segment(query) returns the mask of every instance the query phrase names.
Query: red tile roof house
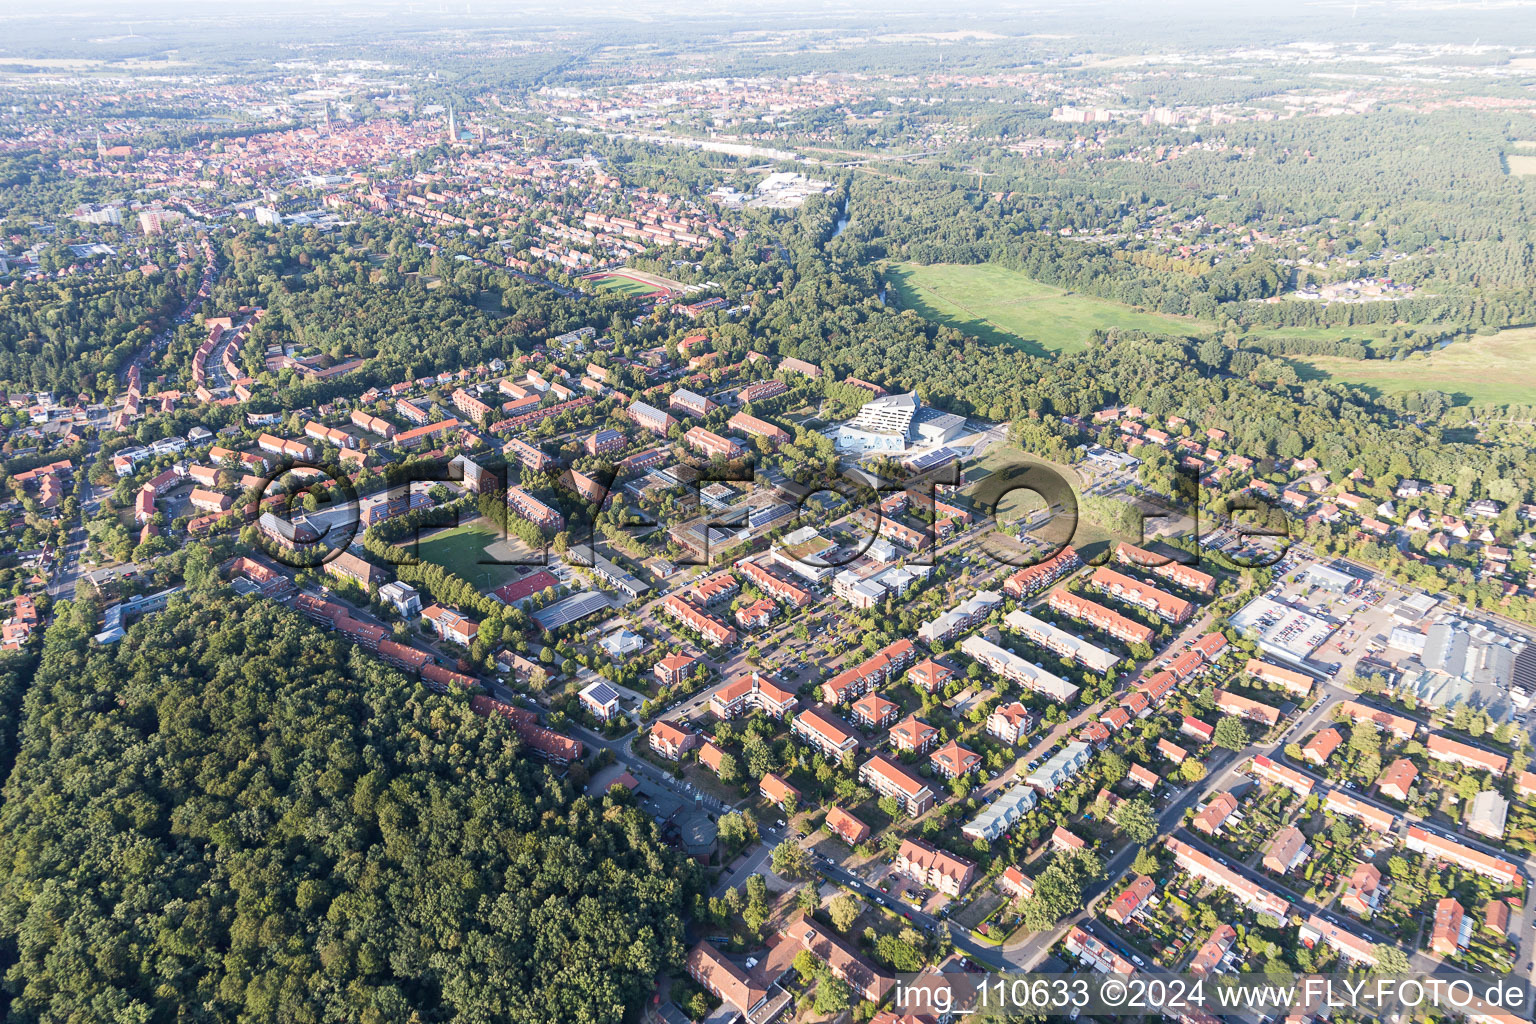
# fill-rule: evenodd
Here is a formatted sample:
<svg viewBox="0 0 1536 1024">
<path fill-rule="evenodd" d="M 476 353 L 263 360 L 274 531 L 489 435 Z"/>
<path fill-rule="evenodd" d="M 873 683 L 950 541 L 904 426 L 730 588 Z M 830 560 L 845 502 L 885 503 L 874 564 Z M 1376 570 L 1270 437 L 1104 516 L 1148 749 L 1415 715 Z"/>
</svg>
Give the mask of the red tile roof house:
<svg viewBox="0 0 1536 1024">
<path fill-rule="evenodd" d="M 1200 742 L 1207 743 L 1212 741 L 1214 734 L 1214 726 L 1192 717 L 1186 715 L 1181 722 L 1180 732 L 1185 735 Z"/>
<path fill-rule="evenodd" d="M 890 738 L 893 749 L 905 752 L 925 753 L 937 737 L 937 730 L 913 716 L 909 716 L 890 730 Z"/>
<path fill-rule="evenodd" d="M 918 840 L 906 839 L 900 845 L 894 863 L 895 869 L 914 878 L 921 884 L 933 887 L 952 896 L 959 896 L 969 887 L 975 876 L 977 866 L 968 860 L 938 849 Z"/>
<path fill-rule="evenodd" d="M 1153 791 L 1161 780 L 1157 774 L 1141 764 L 1131 764 L 1128 773 L 1128 778 L 1135 784 L 1149 791 Z"/>
<path fill-rule="evenodd" d="M 759 789 L 762 796 L 771 803 L 785 810 L 792 801 L 795 806 L 799 805 L 803 795 L 795 788 L 770 771 L 764 774 L 761 780 Z"/>
<path fill-rule="evenodd" d="M 1129 884 L 1114 900 L 1105 912 L 1105 917 L 1119 924 L 1123 924 L 1132 917 L 1135 913 L 1156 890 L 1156 883 L 1147 875 L 1140 875 Z"/>
<path fill-rule="evenodd" d="M 1414 763 L 1405 758 L 1399 758 L 1389 765 L 1378 781 L 1378 792 L 1405 804 L 1408 800 L 1410 791 L 1416 780 L 1418 770 Z"/>
<path fill-rule="evenodd" d="M 1380 895 L 1381 872 L 1374 865 L 1367 863 L 1359 863 L 1350 877 L 1349 885 L 1341 901 L 1346 908 L 1357 914 L 1373 913 L 1379 903 Z"/>
<path fill-rule="evenodd" d="M 856 700 L 852 706 L 852 718 L 855 723 L 867 729 L 875 729 L 888 727 L 900 713 L 900 706 L 874 693 L 868 693 Z"/>
<path fill-rule="evenodd" d="M 1327 727 L 1315 734 L 1302 749 L 1303 759 L 1315 765 L 1322 766 L 1328 762 L 1332 755 L 1343 742 L 1342 735 L 1334 727 Z"/>
<path fill-rule="evenodd" d="M 1004 743 L 1016 744 L 1023 735 L 1027 734 L 1032 725 L 1033 717 L 1027 708 L 1020 702 L 1015 702 L 996 708 L 989 716 L 986 723 L 986 732 Z"/>
<path fill-rule="evenodd" d="M 893 796 L 909 816 L 917 816 L 926 812 L 934 804 L 934 793 L 932 788 L 892 759 L 882 754 L 876 754 L 864 763 L 859 770 L 859 781 L 869 786 L 882 796 Z"/>
<path fill-rule="evenodd" d="M 869 838 L 871 831 L 869 826 L 845 810 L 834 806 L 828 810 L 824 824 L 827 829 L 850 846 L 856 846 Z"/>
<path fill-rule="evenodd" d="M 1087 842 L 1059 825 L 1053 831 L 1051 838 L 1051 845 L 1053 850 L 1063 851 L 1070 850 L 1082 850 L 1087 848 Z"/>
<path fill-rule="evenodd" d="M 689 656 L 681 654 L 672 654 L 663 658 L 655 665 L 653 670 L 656 677 L 663 685 L 675 685 L 686 679 L 697 666 L 697 660 Z"/>
<path fill-rule="evenodd" d="M 951 740 L 948 744 L 931 754 L 930 761 L 936 773 L 946 779 L 954 779 L 979 769 L 981 765 L 981 756 Z"/>
<path fill-rule="evenodd" d="M 1221 793 L 1212 798 L 1192 819 L 1192 825 L 1198 831 L 1212 835 L 1217 834 L 1225 821 L 1237 809 L 1238 801 L 1231 793 Z"/>
<path fill-rule="evenodd" d="M 1018 867 L 1010 865 L 999 878 L 996 884 L 999 889 L 1010 896 L 1028 898 L 1034 894 L 1034 886 L 1031 879 L 1023 874 Z"/>
<path fill-rule="evenodd" d="M 1425 750 L 1431 758 L 1464 766 L 1475 770 L 1491 772 L 1495 776 L 1502 776 L 1508 767 L 1508 759 L 1502 755 L 1454 740 L 1441 734 L 1430 734 Z"/>
<path fill-rule="evenodd" d="M 700 764 L 716 774 L 719 774 L 725 752 L 711 741 L 704 741 L 700 747 L 697 757 Z"/>
<path fill-rule="evenodd" d="M 651 749 L 663 757 L 675 761 L 680 760 L 684 754 L 701 744 L 701 738 L 696 734 L 686 732 L 670 722 L 657 721 L 649 732 L 649 744 Z"/>
</svg>

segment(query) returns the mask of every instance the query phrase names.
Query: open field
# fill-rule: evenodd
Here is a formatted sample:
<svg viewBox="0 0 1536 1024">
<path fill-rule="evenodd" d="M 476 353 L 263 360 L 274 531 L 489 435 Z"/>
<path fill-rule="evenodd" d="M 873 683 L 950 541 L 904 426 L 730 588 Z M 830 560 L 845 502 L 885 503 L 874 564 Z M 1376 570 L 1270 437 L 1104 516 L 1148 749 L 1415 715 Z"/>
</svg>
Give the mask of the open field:
<svg viewBox="0 0 1536 1024">
<path fill-rule="evenodd" d="M 506 556 L 501 532 L 495 523 L 482 517 L 461 526 L 445 529 L 425 536 L 419 541 L 415 554 L 422 559 L 442 566 L 485 592 L 517 579 L 522 575 L 517 566 L 495 563 Z M 486 550 L 493 545 L 497 547 L 494 553 Z"/>
<path fill-rule="evenodd" d="M 1506 330 L 1491 336 L 1474 336 L 1432 353 L 1396 361 L 1373 360 L 1360 361 L 1331 357 L 1297 358 L 1293 361 L 1305 378 L 1338 381 L 1367 387 L 1386 394 L 1433 389 L 1454 395 L 1460 402 L 1515 403 L 1536 403 L 1536 328 Z"/>
<path fill-rule="evenodd" d="M 986 340 L 1015 345 L 1037 354 L 1064 353 L 1084 350 L 1088 334 L 1095 329 L 1124 328 L 1164 334 L 1202 333 L 1210 327 L 1197 321 L 1139 311 L 1121 304 L 1042 284 L 1019 272 L 991 264 L 965 265 L 931 265 L 901 264 L 887 271 L 887 280 L 900 296 L 901 304 L 935 320 Z"/>
<path fill-rule="evenodd" d="M 1509 175 L 1516 176 L 1536 176 L 1536 156 L 1524 155 L 1509 155 L 1505 157 Z"/>
<path fill-rule="evenodd" d="M 1117 328 L 1196 337 L 1210 334 L 1216 326 L 1205 320 L 1139 311 L 1120 303 L 1071 292 L 1038 282 L 1020 272 L 995 265 L 931 265 L 902 264 L 889 268 L 886 277 L 902 306 L 915 310 L 926 317 L 992 342 L 1014 345 L 1038 355 L 1081 351 L 1091 330 Z M 1317 340 L 1349 340 L 1371 345 L 1385 337 L 1390 328 L 1382 324 L 1348 327 L 1278 327 L 1248 331 L 1249 338 Z"/>
</svg>

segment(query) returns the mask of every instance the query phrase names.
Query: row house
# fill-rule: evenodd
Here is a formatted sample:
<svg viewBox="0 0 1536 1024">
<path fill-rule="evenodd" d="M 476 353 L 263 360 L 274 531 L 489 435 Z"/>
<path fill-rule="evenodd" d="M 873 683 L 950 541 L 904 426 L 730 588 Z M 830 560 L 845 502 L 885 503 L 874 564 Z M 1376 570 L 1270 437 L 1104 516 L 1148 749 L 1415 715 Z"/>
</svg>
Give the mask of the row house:
<svg viewBox="0 0 1536 1024">
<path fill-rule="evenodd" d="M 1310 695 L 1314 682 L 1313 678 L 1300 672 L 1268 663 L 1258 659 L 1249 659 L 1245 665 L 1245 673 L 1266 683 L 1279 686 L 1288 692 L 1304 698 Z"/>
<path fill-rule="evenodd" d="M 545 530 L 558 531 L 564 528 L 565 522 L 563 515 L 519 486 L 513 485 L 507 488 L 507 503 L 510 510 L 537 526 Z"/>
<path fill-rule="evenodd" d="M 698 633 L 711 643 L 719 645 L 727 645 L 735 642 L 737 635 L 736 630 L 732 627 L 697 608 L 674 593 L 662 601 L 661 610 L 675 620 Z"/>
<path fill-rule="evenodd" d="M 395 440 L 397 446 L 406 450 L 413 450 L 435 439 L 460 427 L 460 423 L 455 417 L 443 421 L 424 425 L 398 434 Z"/>
<path fill-rule="evenodd" d="M 920 816 L 934 805 L 934 790 L 921 779 L 884 754 L 876 754 L 864 763 L 859 769 L 859 781 L 869 786 L 878 794 L 895 798 L 906 814 L 913 817 Z"/>
<path fill-rule="evenodd" d="M 1080 568 L 1082 564 L 1074 548 L 1067 546 L 1051 558 L 1041 563 L 1020 569 L 1010 575 L 1003 585 L 1004 592 L 1010 596 L 1021 600 L 1030 597 Z"/>
<path fill-rule="evenodd" d="M 1520 884 L 1522 880 L 1521 872 L 1514 864 L 1424 829 L 1415 825 L 1408 828 L 1404 845 L 1411 851 L 1421 853 L 1435 860 L 1452 863 L 1510 886 Z"/>
<path fill-rule="evenodd" d="M 1186 564 L 1127 543 L 1120 543 L 1115 550 L 1115 560 L 1121 563 L 1138 566 L 1149 570 L 1154 574 L 1190 591 L 1206 596 L 1213 595 L 1215 588 L 1215 578 Z"/>
<path fill-rule="evenodd" d="M 1229 892 L 1244 906 L 1257 913 L 1264 913 L 1283 921 L 1290 908 L 1289 902 L 1193 846 L 1170 836 L 1165 839 L 1165 845 L 1173 853 L 1176 865 L 1182 870 Z"/>
<path fill-rule="evenodd" d="M 1264 755 L 1257 755 L 1252 760 L 1251 773 L 1269 783 L 1289 789 L 1300 797 L 1305 798 L 1311 794 L 1314 783 L 1309 776 L 1279 763 Z"/>
<path fill-rule="evenodd" d="M 1431 733 L 1425 747 L 1428 756 L 1439 761 L 1461 765 L 1470 769 L 1489 772 L 1496 777 L 1502 776 L 1508 768 L 1508 760 L 1505 756 L 1460 742 L 1438 733 Z"/>
<path fill-rule="evenodd" d="M 374 434 L 386 440 L 392 440 L 396 434 L 396 428 L 392 423 L 370 414 L 361 409 L 355 409 L 351 412 L 350 419 L 351 423 L 358 428 Z"/>
<path fill-rule="evenodd" d="M 737 413 L 728 420 L 727 425 L 731 431 L 749 436 L 761 438 L 774 447 L 789 443 L 793 439 L 788 432 L 769 422 L 745 413 Z"/>
<path fill-rule="evenodd" d="M 1116 571 L 1100 567 L 1089 577 L 1091 585 L 1122 600 L 1145 610 L 1170 623 L 1179 624 L 1187 621 L 1194 609 L 1193 604 Z"/>
<path fill-rule="evenodd" d="M 858 748 L 858 739 L 841 721 L 820 708 L 809 708 L 797 715 L 792 725 L 793 734 L 831 760 L 839 761 L 843 755 Z"/>
<path fill-rule="evenodd" d="M 1281 715 L 1280 709 L 1252 700 L 1241 695 L 1218 689 L 1215 694 L 1217 708 L 1224 713 L 1236 716 L 1271 727 L 1279 722 Z"/>
<path fill-rule="evenodd" d="M 893 865 L 895 870 L 909 876 L 923 886 L 958 897 L 970 887 L 976 875 L 976 865 L 971 861 L 939 849 L 919 840 L 904 839 L 898 848 Z"/>
<path fill-rule="evenodd" d="M 355 449 L 358 445 L 357 440 L 347 433 L 337 428 L 326 425 L 314 420 L 306 422 L 305 435 L 315 440 L 330 444 L 338 448 L 347 449 Z"/>
<path fill-rule="evenodd" d="M 258 436 L 257 444 L 260 449 L 280 458 L 287 458 L 306 461 L 313 458 L 313 453 L 310 447 L 300 442 L 284 439 L 268 433 L 263 433 Z"/>
<path fill-rule="evenodd" d="M 1153 637 L 1152 629 L 1097 603 L 1069 592 L 1061 588 L 1056 588 L 1049 594 L 1048 605 L 1052 610 L 1087 624 L 1116 639 L 1128 644 L 1149 644 Z"/>
</svg>

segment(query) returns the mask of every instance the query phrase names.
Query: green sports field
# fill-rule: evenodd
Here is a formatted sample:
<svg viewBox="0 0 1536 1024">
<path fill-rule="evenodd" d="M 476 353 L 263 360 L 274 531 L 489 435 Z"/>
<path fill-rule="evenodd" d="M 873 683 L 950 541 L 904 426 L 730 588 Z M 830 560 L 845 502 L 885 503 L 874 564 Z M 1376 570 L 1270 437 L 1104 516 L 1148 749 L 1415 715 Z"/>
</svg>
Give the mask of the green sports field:
<svg viewBox="0 0 1536 1024">
<path fill-rule="evenodd" d="M 888 269 L 887 281 L 898 294 L 902 306 L 984 340 L 1015 345 L 1037 354 L 1064 353 L 1084 350 L 1088 334 L 1095 329 L 1133 329 L 1162 334 L 1202 334 L 1210 326 L 1194 320 L 1137 311 L 1132 307 L 1042 284 L 1017 271 L 990 264 L 966 265 L 933 265 L 901 264 Z"/>
<path fill-rule="evenodd" d="M 634 297 L 647 295 L 659 290 L 653 286 L 627 277 L 613 275 L 592 279 L 598 291 Z"/>
<path fill-rule="evenodd" d="M 1298 358 L 1294 361 L 1305 377 L 1345 382 L 1387 393 L 1434 390 L 1452 394 L 1461 402 L 1508 404 L 1536 404 L 1536 328 L 1506 330 L 1490 336 L 1474 336 L 1427 355 L 1396 361 L 1373 360 L 1360 361 L 1331 357 Z"/>
<path fill-rule="evenodd" d="M 495 523 L 479 517 L 472 522 L 425 536 L 419 541 L 415 554 L 423 560 L 436 563 L 485 592 L 517 579 L 522 574 L 516 566 L 495 564 L 497 558 L 506 559 L 502 533 Z M 496 554 L 487 551 L 487 546 L 498 545 Z"/>
</svg>

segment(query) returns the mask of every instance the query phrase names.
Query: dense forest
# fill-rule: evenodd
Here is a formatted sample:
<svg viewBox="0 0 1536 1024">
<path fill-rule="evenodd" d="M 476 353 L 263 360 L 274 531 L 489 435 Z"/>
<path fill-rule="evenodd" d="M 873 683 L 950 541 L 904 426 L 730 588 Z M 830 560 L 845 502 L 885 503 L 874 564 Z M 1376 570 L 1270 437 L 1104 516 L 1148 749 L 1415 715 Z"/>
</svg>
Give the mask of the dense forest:
<svg viewBox="0 0 1536 1024">
<path fill-rule="evenodd" d="M 50 629 L 20 725 L 20 748 L 0 812 L 0 952 L 11 1021 L 429 1021 L 610 1022 L 643 999 L 658 973 L 681 962 L 684 911 L 699 888 L 696 875 L 661 844 L 650 821 L 618 797 L 590 799 L 524 756 L 506 723 L 473 715 L 465 698 L 434 695 L 279 606 L 202 591 L 134 627 L 121 644 L 101 648 L 65 616 Z"/>
</svg>

